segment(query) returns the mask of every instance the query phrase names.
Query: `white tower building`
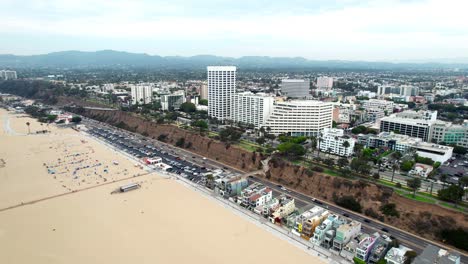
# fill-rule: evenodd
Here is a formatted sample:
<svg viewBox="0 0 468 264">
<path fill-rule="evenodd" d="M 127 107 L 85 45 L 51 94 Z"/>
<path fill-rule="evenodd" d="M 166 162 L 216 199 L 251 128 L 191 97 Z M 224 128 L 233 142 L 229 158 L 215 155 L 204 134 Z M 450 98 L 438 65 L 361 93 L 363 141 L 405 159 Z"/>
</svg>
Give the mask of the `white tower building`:
<svg viewBox="0 0 468 264">
<path fill-rule="evenodd" d="M 231 115 L 231 109 L 232 97 L 236 91 L 236 66 L 207 66 L 208 92 L 208 116 L 216 118 L 219 120 L 223 120 L 230 119 Z"/>
</svg>

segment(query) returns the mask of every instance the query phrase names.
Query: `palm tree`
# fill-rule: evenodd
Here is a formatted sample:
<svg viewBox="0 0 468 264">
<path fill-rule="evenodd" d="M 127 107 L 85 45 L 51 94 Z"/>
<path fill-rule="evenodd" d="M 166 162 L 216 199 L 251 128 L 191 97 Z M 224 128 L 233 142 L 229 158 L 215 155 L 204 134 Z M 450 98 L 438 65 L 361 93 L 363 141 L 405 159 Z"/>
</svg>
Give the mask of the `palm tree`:
<svg viewBox="0 0 468 264">
<path fill-rule="evenodd" d="M 317 147 L 318 153 L 319 158 L 320 156 L 320 144 L 323 140 L 322 135 L 323 134 L 319 133 L 318 142 L 318 149 Z"/>
<path fill-rule="evenodd" d="M 394 178 L 395 172 L 399 167 L 397 163 L 394 163 L 392 166 L 392 175 L 391 182 L 393 182 Z"/>
<path fill-rule="evenodd" d="M 26 122 L 26 124 L 28 127 L 28 134 L 30 134 L 30 122 Z"/>
<path fill-rule="evenodd" d="M 344 141 L 343 144 L 344 149 L 345 147 L 344 151 L 344 155 L 347 156 L 347 148 L 351 147 L 350 146 L 350 143 L 348 141 Z"/>
</svg>

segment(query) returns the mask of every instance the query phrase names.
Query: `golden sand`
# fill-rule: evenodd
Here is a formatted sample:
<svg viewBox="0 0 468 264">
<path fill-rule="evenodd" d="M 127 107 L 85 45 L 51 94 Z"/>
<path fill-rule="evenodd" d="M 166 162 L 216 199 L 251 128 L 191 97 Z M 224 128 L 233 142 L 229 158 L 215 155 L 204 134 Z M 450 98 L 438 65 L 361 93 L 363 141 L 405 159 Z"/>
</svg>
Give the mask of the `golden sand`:
<svg viewBox="0 0 468 264">
<path fill-rule="evenodd" d="M 6 161 L 3 167 L 0 160 L 0 209 L 19 203 L 93 186 L 97 187 L 0 212 L 0 263 L 47 263 L 86 264 L 121 263 L 321 263 L 321 261 L 271 234 L 200 194 L 174 180 L 151 174 L 116 183 L 109 182 L 144 172 L 119 154 L 71 129 L 58 129 L 52 126 L 50 135 L 12 135 L 0 129 L 0 158 Z M 19 118 L 10 113 L 11 127 L 18 133 L 27 133 L 26 120 L 31 122 L 31 131 L 40 126 L 33 119 Z M 141 181 L 142 189 L 121 194 L 109 194 L 124 183 Z M 87 159 L 89 167 L 97 159 L 102 165 L 73 172 L 78 165 L 70 164 L 74 159 Z M 52 175 L 44 164 L 56 166 L 60 159 L 65 162 Z M 67 153 L 83 153 L 77 156 L 65 157 Z M 8 113 L 0 110 L 0 121 Z M 119 165 L 112 165 L 113 160 L 119 161 Z M 104 172 L 106 165 L 109 172 Z"/>
</svg>

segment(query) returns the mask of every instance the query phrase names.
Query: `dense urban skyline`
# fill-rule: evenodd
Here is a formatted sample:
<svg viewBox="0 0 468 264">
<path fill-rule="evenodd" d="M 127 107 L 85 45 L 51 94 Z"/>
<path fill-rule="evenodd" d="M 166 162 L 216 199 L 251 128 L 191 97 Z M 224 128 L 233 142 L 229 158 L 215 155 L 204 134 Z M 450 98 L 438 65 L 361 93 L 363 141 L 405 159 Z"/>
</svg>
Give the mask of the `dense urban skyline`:
<svg viewBox="0 0 468 264">
<path fill-rule="evenodd" d="M 233 3 L 228 1 L 187 3 L 180 1 L 129 1 L 125 0 L 108 2 L 38 1 L 15 2 L 6 0 L 0 13 L 2 17 L 0 33 L 3 37 L 0 53 L 24 55 L 37 54 L 66 50 L 78 50 L 91 51 L 103 49 L 111 49 L 162 55 L 175 55 L 188 56 L 202 54 L 239 57 L 248 55 L 302 57 L 321 60 L 334 59 L 348 60 L 391 61 L 426 60 L 444 58 L 459 58 L 468 53 L 468 21 L 463 17 L 468 3 L 460 0 L 370 1 L 296 1 L 285 3 L 279 1 L 265 2 L 239 2 Z"/>
</svg>

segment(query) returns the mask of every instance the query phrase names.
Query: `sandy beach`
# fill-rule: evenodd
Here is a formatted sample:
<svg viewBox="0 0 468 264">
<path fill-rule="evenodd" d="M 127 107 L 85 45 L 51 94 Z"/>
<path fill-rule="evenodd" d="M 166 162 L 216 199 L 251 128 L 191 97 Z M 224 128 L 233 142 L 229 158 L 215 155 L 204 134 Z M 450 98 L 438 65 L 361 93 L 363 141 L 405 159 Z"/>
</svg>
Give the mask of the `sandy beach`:
<svg viewBox="0 0 468 264">
<path fill-rule="evenodd" d="M 324 263 L 316 258 L 261 228 L 175 180 L 148 173 L 134 166 L 134 162 L 76 131 L 49 126 L 51 133 L 38 135 L 27 135 L 29 129 L 24 123 L 31 122 L 31 132 L 45 128 L 32 119 L 0 109 L 0 209 L 30 201 L 65 193 L 69 194 L 36 203 L 0 211 L 0 258 L 3 263 L 68 263 L 196 263 Z M 143 186 L 138 190 L 120 194 L 109 194 L 117 188 L 128 182 L 140 182 Z M 114 183 L 111 181 L 128 178 L 132 179 Z M 146 174 L 136 178 L 131 177 L 140 174 Z"/>
</svg>

